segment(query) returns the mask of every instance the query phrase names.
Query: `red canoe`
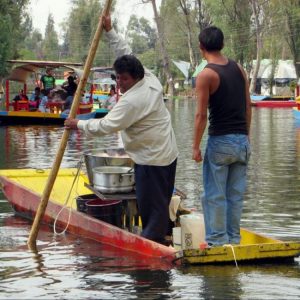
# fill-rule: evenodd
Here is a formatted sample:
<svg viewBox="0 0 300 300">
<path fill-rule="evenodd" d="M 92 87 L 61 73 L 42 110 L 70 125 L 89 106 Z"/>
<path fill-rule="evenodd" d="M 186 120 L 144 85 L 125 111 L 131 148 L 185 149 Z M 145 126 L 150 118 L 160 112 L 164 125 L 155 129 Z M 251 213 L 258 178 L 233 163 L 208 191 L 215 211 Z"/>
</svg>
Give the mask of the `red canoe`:
<svg viewBox="0 0 300 300">
<path fill-rule="evenodd" d="M 68 232 L 125 250 L 136 254 L 144 258 L 155 259 L 160 259 L 164 263 L 171 264 L 176 257 L 176 250 L 172 247 L 168 247 L 149 240 L 112 225 L 80 212 L 76 210 L 76 203 L 71 203 L 67 206 L 71 207 L 71 217 L 68 222 L 69 210 L 65 209 L 59 214 L 62 207 L 68 194 L 76 173 L 76 169 L 65 169 L 60 171 L 55 182 L 45 214 L 43 222 L 52 226 L 56 217 L 58 218 L 56 226 L 60 228 L 64 228 L 68 225 Z M 13 207 L 17 214 L 33 219 L 41 199 L 41 195 L 47 180 L 49 174 L 49 170 L 39 170 L 30 169 L 26 170 L 0 170 L 0 182 L 5 195 Z M 91 193 L 83 184 L 88 181 L 84 174 L 80 174 L 76 190 L 72 190 L 70 199 L 73 199 L 80 195 Z"/>
</svg>

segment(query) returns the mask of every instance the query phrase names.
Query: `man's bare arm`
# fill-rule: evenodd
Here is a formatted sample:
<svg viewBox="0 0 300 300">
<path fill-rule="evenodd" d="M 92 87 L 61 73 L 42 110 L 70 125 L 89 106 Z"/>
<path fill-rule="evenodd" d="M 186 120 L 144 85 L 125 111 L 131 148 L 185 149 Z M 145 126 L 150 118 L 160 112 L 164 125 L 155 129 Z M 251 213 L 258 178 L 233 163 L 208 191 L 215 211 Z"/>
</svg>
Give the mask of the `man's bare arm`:
<svg viewBox="0 0 300 300">
<path fill-rule="evenodd" d="M 248 79 L 246 73 L 243 68 L 239 65 L 239 67 L 242 73 L 245 80 L 245 84 L 246 100 L 246 117 L 247 127 L 248 135 L 250 134 L 251 120 L 252 116 L 251 101 L 249 90 L 249 84 Z"/>
<path fill-rule="evenodd" d="M 197 77 L 196 84 L 197 106 L 196 115 L 195 113 L 194 131 L 193 154 L 193 159 L 197 162 L 202 161 L 202 156 L 200 148 L 201 141 L 207 124 L 207 111 L 210 92 L 209 93 L 210 88 L 209 79 L 209 74 L 207 70 L 203 70 Z"/>
</svg>

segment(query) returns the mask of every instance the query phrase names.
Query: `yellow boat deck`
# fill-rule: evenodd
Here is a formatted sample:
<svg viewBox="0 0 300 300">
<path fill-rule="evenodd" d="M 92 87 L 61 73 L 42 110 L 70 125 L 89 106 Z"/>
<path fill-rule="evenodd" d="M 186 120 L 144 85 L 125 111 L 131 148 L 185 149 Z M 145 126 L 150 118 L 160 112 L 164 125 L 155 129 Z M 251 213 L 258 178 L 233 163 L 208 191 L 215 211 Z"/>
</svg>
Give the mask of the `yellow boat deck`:
<svg viewBox="0 0 300 300">
<path fill-rule="evenodd" d="M 221 263 L 248 261 L 269 260 L 279 260 L 296 257 L 300 255 L 300 243 L 292 241 L 287 242 L 267 237 L 245 229 L 241 229 L 241 243 L 238 245 L 227 245 L 202 249 L 183 250 L 181 254 L 184 262 L 190 264 L 198 264 Z"/>
<path fill-rule="evenodd" d="M 78 195 L 90 194 L 92 193 L 89 189 L 84 186 L 84 183 L 88 183 L 88 178 L 82 171 L 75 181 L 74 180 L 77 173 L 77 169 L 69 169 L 60 169 L 56 180 L 50 196 L 50 200 L 55 203 L 63 205 L 66 201 L 68 197 L 71 188 L 74 183 L 74 187 L 71 192 L 67 206 L 72 206 L 72 208 L 76 209 L 76 201 L 73 199 L 76 199 Z M 0 170 L 0 176 L 4 176 L 14 181 L 32 191 L 37 194 L 42 194 L 46 184 L 49 174 L 50 170 L 38 169 L 17 169 L 13 170 Z"/>
</svg>

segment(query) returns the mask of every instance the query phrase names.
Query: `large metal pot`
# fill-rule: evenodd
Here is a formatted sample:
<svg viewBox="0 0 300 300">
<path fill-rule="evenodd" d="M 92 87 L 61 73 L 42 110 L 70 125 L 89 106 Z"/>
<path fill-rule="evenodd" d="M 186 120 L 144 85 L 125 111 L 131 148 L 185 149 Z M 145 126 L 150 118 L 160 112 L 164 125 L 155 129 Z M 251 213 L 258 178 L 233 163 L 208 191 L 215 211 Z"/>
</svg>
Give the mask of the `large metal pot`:
<svg viewBox="0 0 300 300">
<path fill-rule="evenodd" d="M 106 166 L 122 166 L 133 167 L 134 164 L 130 157 L 127 154 L 123 148 L 116 148 L 106 149 L 100 148 L 98 149 L 94 149 L 90 151 L 84 153 L 84 156 L 86 169 L 90 184 L 93 184 L 93 170 L 95 167 Z"/>
<path fill-rule="evenodd" d="M 135 182 L 134 176 L 133 169 L 129 167 L 107 166 L 102 167 L 97 167 L 93 169 L 93 184 L 95 189 L 103 193 L 121 193 L 130 192 L 133 190 Z"/>
</svg>

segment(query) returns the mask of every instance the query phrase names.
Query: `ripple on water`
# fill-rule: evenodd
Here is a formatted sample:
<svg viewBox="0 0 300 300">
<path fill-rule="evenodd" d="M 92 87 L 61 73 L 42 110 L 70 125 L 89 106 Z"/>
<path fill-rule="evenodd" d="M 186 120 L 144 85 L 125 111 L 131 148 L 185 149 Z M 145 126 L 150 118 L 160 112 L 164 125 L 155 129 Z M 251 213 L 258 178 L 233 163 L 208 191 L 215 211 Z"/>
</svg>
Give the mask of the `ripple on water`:
<svg viewBox="0 0 300 300">
<path fill-rule="evenodd" d="M 27 250 L 26 243 L 31 224 L 24 219 L 13 217 L 11 208 L 0 193 L 0 295 L 6 299 L 110 299 L 114 298 L 129 299 L 295 299 L 300 297 L 300 258 L 296 259 L 295 264 L 285 265 L 238 266 L 211 266 L 172 268 L 165 266 L 162 261 L 148 261 L 126 252 L 67 234 L 59 237 L 53 235 L 52 230 L 43 228 L 39 235 L 39 253 L 35 254 Z M 252 153 L 249 165 L 247 190 L 242 221 L 243 226 L 267 235 L 286 240 L 300 239 L 300 131 L 295 128 L 291 111 L 278 109 L 253 109 L 253 121 L 251 132 Z M 10 127 L 0 127 L 0 138 L 6 139 L 0 146 L 5 159 L 0 162 L 0 168 L 50 168 L 64 127 L 18 126 Z M 172 120 L 180 154 L 178 160 L 176 179 L 176 186 L 188 195 L 183 205 L 201 210 L 200 196 L 203 191 L 202 178 L 202 164 L 197 164 L 191 160 L 195 105 L 193 100 L 168 102 L 167 104 L 172 116 Z M 119 135 L 108 136 L 104 138 L 87 138 L 78 131 L 72 131 L 61 167 L 75 167 L 84 151 L 94 148 L 105 148 L 121 145 Z M 201 149 L 203 154 L 207 137 L 205 132 Z"/>
</svg>

